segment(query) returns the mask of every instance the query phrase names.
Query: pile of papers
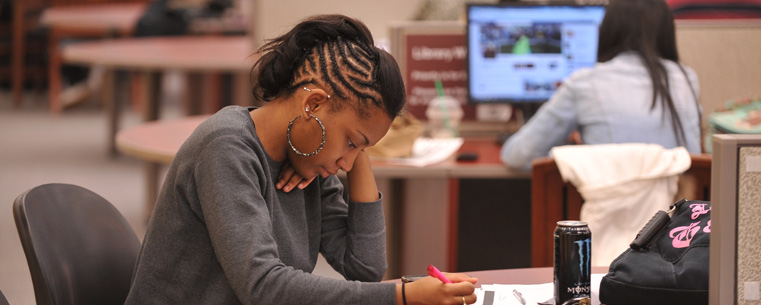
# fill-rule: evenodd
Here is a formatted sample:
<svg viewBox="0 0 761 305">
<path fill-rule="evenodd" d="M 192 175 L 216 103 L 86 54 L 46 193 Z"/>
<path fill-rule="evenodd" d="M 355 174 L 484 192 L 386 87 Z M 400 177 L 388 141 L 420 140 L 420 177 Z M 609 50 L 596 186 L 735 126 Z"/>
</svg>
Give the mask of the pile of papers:
<svg viewBox="0 0 761 305">
<path fill-rule="evenodd" d="M 485 284 L 475 290 L 478 299 L 475 305 L 533 305 L 554 304 L 554 287 L 553 283 L 543 283 L 545 284 L 527 285 L 513 285 L 493 284 L 489 285 Z M 600 282 L 604 274 L 591 274 L 592 305 L 600 305 L 599 296 L 599 290 Z"/>
<path fill-rule="evenodd" d="M 478 299 L 475 304 L 482 305 L 499 305 L 497 304 L 511 305 L 515 304 L 520 305 L 529 304 L 533 305 L 542 304 L 547 301 L 553 299 L 553 283 L 544 283 L 546 284 L 528 285 L 504 285 L 500 284 L 484 285 L 475 291 Z"/>
<path fill-rule="evenodd" d="M 456 153 L 464 143 L 464 138 L 430 138 L 420 137 L 415 140 L 413 145 L 411 157 L 399 158 L 387 158 L 377 159 L 390 164 L 418 167 L 422 167 L 442 162 L 448 159 Z"/>
</svg>

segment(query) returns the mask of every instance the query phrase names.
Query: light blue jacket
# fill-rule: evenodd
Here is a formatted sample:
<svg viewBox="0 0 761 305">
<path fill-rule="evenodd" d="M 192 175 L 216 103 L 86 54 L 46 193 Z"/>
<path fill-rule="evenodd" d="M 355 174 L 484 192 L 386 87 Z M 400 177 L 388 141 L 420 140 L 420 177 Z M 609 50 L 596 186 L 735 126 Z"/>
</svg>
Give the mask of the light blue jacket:
<svg viewBox="0 0 761 305">
<path fill-rule="evenodd" d="M 510 137 L 501 150 L 501 160 L 511 168 L 530 171 L 532 159 L 547 156 L 552 147 L 565 144 L 569 135 L 578 128 L 584 144 L 629 143 L 652 143 L 659 144 L 666 148 L 676 147 L 678 143 L 673 130 L 670 115 L 659 106 L 651 109 L 653 92 L 651 80 L 645 67 L 636 53 L 622 53 L 607 62 L 597 64 L 592 68 L 584 68 L 577 71 L 564 81 L 557 91 L 517 133 Z M 668 73 L 671 95 L 685 133 L 686 141 L 685 147 L 691 153 L 700 153 L 700 105 L 695 98 L 699 93 L 698 80 L 695 72 L 690 68 L 682 65 L 689 79 L 689 84 L 676 62 L 661 60 Z"/>
</svg>

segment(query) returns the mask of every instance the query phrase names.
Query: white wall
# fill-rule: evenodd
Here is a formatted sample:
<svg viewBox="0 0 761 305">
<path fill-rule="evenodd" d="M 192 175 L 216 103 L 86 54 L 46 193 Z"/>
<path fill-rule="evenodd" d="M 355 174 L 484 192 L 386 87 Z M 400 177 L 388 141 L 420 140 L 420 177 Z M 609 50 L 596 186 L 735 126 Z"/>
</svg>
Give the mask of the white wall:
<svg viewBox="0 0 761 305">
<path fill-rule="evenodd" d="M 704 110 L 704 118 L 725 101 L 732 99 L 761 96 L 761 20 L 738 20 L 722 21 L 712 20 L 696 21 L 686 20 L 677 22 L 676 35 L 678 48 L 682 62 L 695 70 L 698 76 L 700 85 L 700 100 Z"/>
</svg>

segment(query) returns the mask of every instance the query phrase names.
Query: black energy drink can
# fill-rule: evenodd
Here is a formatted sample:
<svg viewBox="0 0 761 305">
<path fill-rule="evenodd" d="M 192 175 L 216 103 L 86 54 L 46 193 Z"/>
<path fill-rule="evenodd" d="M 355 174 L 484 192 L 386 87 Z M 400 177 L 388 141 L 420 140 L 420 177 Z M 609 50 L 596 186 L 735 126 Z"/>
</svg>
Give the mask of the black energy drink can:
<svg viewBox="0 0 761 305">
<path fill-rule="evenodd" d="M 586 222 L 576 221 L 559 221 L 554 232 L 554 296 L 556 305 L 591 304 L 591 232 Z"/>
</svg>

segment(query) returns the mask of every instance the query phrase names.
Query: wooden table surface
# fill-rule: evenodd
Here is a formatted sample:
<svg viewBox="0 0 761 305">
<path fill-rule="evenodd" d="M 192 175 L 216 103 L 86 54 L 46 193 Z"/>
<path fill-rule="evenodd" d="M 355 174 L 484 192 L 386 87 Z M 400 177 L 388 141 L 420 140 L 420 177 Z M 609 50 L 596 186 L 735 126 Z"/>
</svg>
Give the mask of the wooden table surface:
<svg viewBox="0 0 761 305">
<path fill-rule="evenodd" d="M 116 143 L 118 149 L 124 154 L 138 158 L 142 160 L 164 164 L 170 164 L 180 147 L 198 125 L 209 117 L 209 115 L 200 115 L 177 119 L 147 122 L 136 126 L 125 129 L 117 134 Z"/>
<path fill-rule="evenodd" d="M 377 177 L 390 178 L 450 177 L 461 178 L 475 177 L 480 178 L 495 178 L 528 177 L 528 173 L 511 170 L 503 165 L 499 157 L 499 146 L 490 138 L 468 138 L 458 152 L 472 152 L 477 154 L 478 159 L 470 162 L 458 162 L 452 158 L 439 163 L 424 167 L 414 167 L 390 164 L 379 161 L 373 161 L 374 171 Z M 150 122 L 128 128 L 118 133 L 116 139 L 116 146 L 122 153 L 148 161 L 164 164 L 169 164 L 182 143 L 202 121 L 209 117 L 208 114 L 183 118 Z"/>
<path fill-rule="evenodd" d="M 170 37 L 128 38 L 86 42 L 69 45 L 63 49 L 63 59 L 68 63 L 72 63 L 88 65 L 99 65 L 107 67 L 134 70 L 165 70 L 172 69 L 196 71 L 212 71 L 245 72 L 250 71 L 253 64 L 258 57 L 251 55 L 255 52 L 252 40 L 248 36 L 238 35 L 234 36 L 192 36 Z"/>
<path fill-rule="evenodd" d="M 40 21 L 41 24 L 53 28 L 71 30 L 94 31 L 114 31 L 123 33 L 132 31 L 137 21 L 148 4 L 142 3 L 101 3 L 99 4 L 93 4 L 69 6 L 56 6 L 45 9 L 42 14 Z"/>
</svg>

